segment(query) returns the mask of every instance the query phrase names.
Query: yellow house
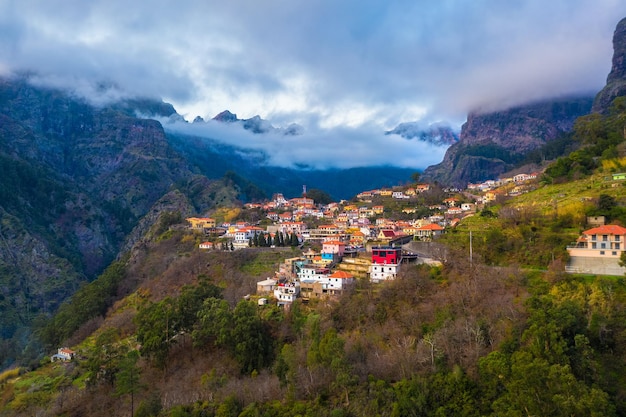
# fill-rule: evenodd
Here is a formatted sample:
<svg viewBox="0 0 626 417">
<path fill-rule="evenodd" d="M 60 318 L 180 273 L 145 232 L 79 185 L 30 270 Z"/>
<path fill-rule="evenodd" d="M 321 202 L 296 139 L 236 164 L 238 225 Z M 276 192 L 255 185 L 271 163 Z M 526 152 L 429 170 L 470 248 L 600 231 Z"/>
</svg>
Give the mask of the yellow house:
<svg viewBox="0 0 626 417">
<path fill-rule="evenodd" d="M 381 189 L 379 195 L 381 196 L 388 197 L 392 195 L 393 193 L 394 192 L 390 189 Z"/>
<path fill-rule="evenodd" d="M 211 218 L 203 218 L 191 217 L 186 219 L 186 221 L 190 224 L 191 228 L 196 229 L 214 228 L 216 227 L 216 223 L 215 219 Z"/>
<path fill-rule="evenodd" d="M 372 209 L 374 212 L 374 213 L 378 215 L 383 214 L 384 210 L 384 206 L 382 205 L 376 205 L 378 206 L 373 206 Z"/>
</svg>

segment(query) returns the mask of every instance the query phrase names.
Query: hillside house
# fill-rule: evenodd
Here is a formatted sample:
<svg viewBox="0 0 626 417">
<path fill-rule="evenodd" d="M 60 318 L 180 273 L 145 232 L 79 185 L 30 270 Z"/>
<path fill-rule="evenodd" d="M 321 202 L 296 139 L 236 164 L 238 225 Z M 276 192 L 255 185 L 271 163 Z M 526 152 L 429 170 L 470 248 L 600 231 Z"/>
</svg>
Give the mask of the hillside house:
<svg viewBox="0 0 626 417">
<path fill-rule="evenodd" d="M 429 240 L 433 238 L 442 234 L 445 229 L 439 225 L 435 223 L 431 223 L 418 228 L 413 236 L 421 240 Z"/>
<path fill-rule="evenodd" d="M 215 219 L 211 218 L 206 218 L 191 217 L 186 219 L 192 229 L 199 229 L 199 230 L 215 228 L 216 227 L 216 223 Z"/>
<path fill-rule="evenodd" d="M 248 247 L 250 239 L 254 239 L 254 236 L 259 235 L 265 231 L 261 228 L 253 226 L 248 227 L 244 227 L 236 231 L 234 235 L 234 243 L 233 241 L 235 247 Z"/>
<path fill-rule="evenodd" d="M 374 210 L 370 208 L 364 207 L 360 208 L 359 209 L 359 218 L 369 218 L 374 216 L 375 214 Z"/>
<path fill-rule="evenodd" d="M 306 224 L 302 222 L 286 222 L 281 225 L 281 231 L 284 233 L 289 233 L 289 234 L 293 233 L 300 234 L 306 231 Z"/>
<path fill-rule="evenodd" d="M 567 250 L 570 256 L 566 271 L 572 273 L 585 273 L 609 275 L 624 275 L 626 268 L 619 266 L 619 261 L 621 254 L 625 249 L 624 247 L 626 239 L 626 228 L 616 225 L 603 225 L 584 231 L 575 244 L 567 246 Z"/>
<path fill-rule="evenodd" d="M 290 283 L 278 284 L 274 289 L 274 296 L 277 300 L 278 306 L 282 306 L 289 305 L 294 302 L 300 293 L 300 282 L 288 282 Z"/>
<path fill-rule="evenodd" d="M 345 243 L 341 241 L 337 240 L 329 240 L 322 243 L 322 252 L 325 253 L 337 254 L 340 257 L 344 255 L 345 249 Z"/>
<path fill-rule="evenodd" d="M 210 242 L 206 241 L 208 242 L 203 242 L 199 244 L 199 248 L 205 250 L 210 250 L 214 248 L 214 246 L 213 242 Z"/>
<path fill-rule="evenodd" d="M 373 194 L 371 191 L 365 191 L 358 194 L 357 195 L 358 200 L 371 201 Z"/>
<path fill-rule="evenodd" d="M 63 361 L 65 362 L 73 360 L 76 354 L 76 352 L 66 347 L 62 347 L 57 350 L 57 354 L 55 354 L 51 356 L 51 360 L 52 362 L 59 361 Z"/>
<path fill-rule="evenodd" d="M 382 205 L 375 205 L 377 206 L 373 206 L 372 209 L 375 215 L 379 215 L 383 214 L 384 210 L 384 206 Z"/>
<path fill-rule="evenodd" d="M 293 213 L 291 212 L 283 212 L 278 215 L 278 221 L 283 222 L 291 222 L 293 219 Z"/>
<path fill-rule="evenodd" d="M 370 280 L 376 283 L 396 278 L 399 271 L 402 258 L 402 253 L 401 248 L 383 247 L 372 247 L 372 254 L 371 263 L 369 270 Z"/>
<path fill-rule="evenodd" d="M 288 202 L 285 198 L 282 193 L 275 193 L 272 198 L 272 202 L 278 207 L 282 206 L 288 203 Z"/>
<path fill-rule="evenodd" d="M 380 247 L 372 247 L 372 263 L 377 264 L 397 264 L 401 262 L 402 256 L 401 248 L 394 248 L 386 246 Z"/>
<path fill-rule="evenodd" d="M 355 279 L 353 275 L 344 271 L 337 271 L 332 274 L 319 276 L 315 278 L 305 279 L 301 280 L 301 294 L 303 299 L 320 298 L 326 298 L 339 295 L 355 283 Z"/>
<path fill-rule="evenodd" d="M 276 287 L 277 281 L 274 279 L 268 278 L 268 279 L 261 281 L 257 282 L 257 294 L 270 294 L 273 292 L 275 285 Z"/>
<path fill-rule="evenodd" d="M 377 236 L 377 239 L 381 241 L 386 241 L 388 242 L 396 237 L 396 235 L 394 231 L 389 229 L 383 229 L 381 230 L 380 230 Z"/>
</svg>

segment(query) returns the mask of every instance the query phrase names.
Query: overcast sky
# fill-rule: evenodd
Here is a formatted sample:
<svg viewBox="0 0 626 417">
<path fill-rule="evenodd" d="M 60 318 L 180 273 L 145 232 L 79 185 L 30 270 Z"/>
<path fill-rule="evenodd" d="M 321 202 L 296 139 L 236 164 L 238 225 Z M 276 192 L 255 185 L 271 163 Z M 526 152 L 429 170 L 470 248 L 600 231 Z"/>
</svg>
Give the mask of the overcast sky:
<svg viewBox="0 0 626 417">
<path fill-rule="evenodd" d="M 440 161 L 443 153 L 382 132 L 404 122 L 420 120 L 425 123 L 446 120 L 458 128 L 469 110 L 496 109 L 546 97 L 594 93 L 603 87 L 611 65 L 613 32 L 618 21 L 626 15 L 626 0 L 266 0 L 190 1 L 142 0 L 0 0 L 0 73 L 29 69 L 37 72 L 40 82 L 69 87 L 96 100 L 104 98 L 93 89 L 96 82 L 115 86 L 108 94 L 157 96 L 171 103 L 188 121 L 199 115 L 209 119 L 226 108 L 245 119 L 258 114 L 280 128 L 294 122 L 303 125 L 305 134 L 290 141 L 291 147 L 315 141 L 348 149 L 366 148 L 352 157 L 345 151 L 326 155 L 327 165 L 355 165 L 391 163 L 420 168 Z M 285 139 L 257 138 L 245 133 L 231 137 L 231 141 L 253 141 L 258 148 L 281 150 Z M 318 158 L 299 150 L 296 158 L 308 158 L 320 165 Z M 368 154 L 366 143 L 373 143 L 377 153 Z"/>
</svg>

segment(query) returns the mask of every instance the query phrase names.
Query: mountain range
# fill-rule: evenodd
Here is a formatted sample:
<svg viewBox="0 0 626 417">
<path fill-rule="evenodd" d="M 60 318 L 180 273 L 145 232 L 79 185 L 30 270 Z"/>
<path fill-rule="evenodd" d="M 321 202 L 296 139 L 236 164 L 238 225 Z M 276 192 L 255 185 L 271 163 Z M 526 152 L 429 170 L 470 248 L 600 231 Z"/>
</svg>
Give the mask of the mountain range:
<svg viewBox="0 0 626 417">
<path fill-rule="evenodd" d="M 259 199 L 278 191 L 290 196 L 300 195 L 302 185 L 323 189 L 336 199 L 353 197 L 360 191 L 408 182 L 415 170 L 390 166 L 319 170 L 268 166 L 262 153 L 221 143 L 218 138 L 208 139 L 167 132 L 162 124 L 150 117 L 182 119 L 171 105 L 152 99 L 132 99 L 97 107 L 69 93 L 31 85 L 26 76 L 0 79 L 0 218 L 0 368 L 12 362 L 33 343 L 31 325 L 41 317 L 48 316 L 83 283 L 94 279 L 104 268 L 138 242 L 163 213 L 176 212 L 183 216 L 206 213 L 215 208 L 238 205 L 242 200 Z M 516 166 L 530 153 L 568 135 L 577 117 L 593 112 L 607 112 L 613 99 L 623 94 L 626 83 L 626 20 L 621 20 L 615 32 L 613 66 L 605 88 L 595 97 L 556 99 L 490 113 L 471 113 L 463 126 L 459 140 L 451 129 L 440 124 L 424 127 L 412 123 L 402 124 L 385 133 L 450 146 L 442 162 L 425 170 L 423 178 L 445 184 L 461 185 L 495 177 Z M 241 124 L 242 128 L 260 135 L 278 129 L 259 117 L 243 120 L 226 110 L 215 117 L 216 121 Z M 302 127 L 293 124 L 280 132 L 296 136 Z"/>
</svg>

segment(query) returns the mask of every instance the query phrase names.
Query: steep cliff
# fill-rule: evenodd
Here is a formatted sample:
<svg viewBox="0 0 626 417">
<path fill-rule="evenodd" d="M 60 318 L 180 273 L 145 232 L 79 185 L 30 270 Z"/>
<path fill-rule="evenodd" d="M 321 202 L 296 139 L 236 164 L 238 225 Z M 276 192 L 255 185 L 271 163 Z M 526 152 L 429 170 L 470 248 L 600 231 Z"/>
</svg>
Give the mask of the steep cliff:
<svg viewBox="0 0 626 417">
<path fill-rule="evenodd" d="M 165 194 L 178 190 L 188 202 L 183 213 L 206 210 L 216 204 L 216 198 L 233 201 L 237 194 L 226 182 L 212 181 L 193 173 L 184 159 L 169 146 L 163 127 L 157 121 L 133 117 L 133 113 L 165 115 L 172 111 L 171 106 L 148 100 L 135 100 L 104 107 L 97 107 L 61 91 L 31 86 L 26 79 L 0 79 L 0 249 L 0 339 L 7 348 L 0 351 L 0 368 L 14 360 L 28 339 L 29 326 L 36 316 L 51 313 L 84 282 L 93 279 L 123 250 L 127 249 L 160 213 L 172 209 Z M 148 214 L 134 234 L 129 232 Z"/>
<path fill-rule="evenodd" d="M 614 55 L 612 61 L 612 67 L 607 79 L 607 84 L 597 95 L 593 104 L 592 112 L 604 113 L 608 112 L 612 101 L 617 97 L 626 95 L 626 17 L 618 23 L 614 33 L 613 40 Z"/>
<path fill-rule="evenodd" d="M 481 181 L 496 177 L 509 169 L 527 153 L 558 137 L 565 132 L 570 131 L 576 118 L 589 112 L 592 102 L 592 98 L 569 98 L 535 103 L 506 110 L 484 114 L 473 113 L 469 115 L 467 121 L 462 127 L 459 141 L 448 149 L 441 163 L 427 168 L 424 173 L 424 178 L 451 185 L 463 186 L 470 182 Z"/>
</svg>

